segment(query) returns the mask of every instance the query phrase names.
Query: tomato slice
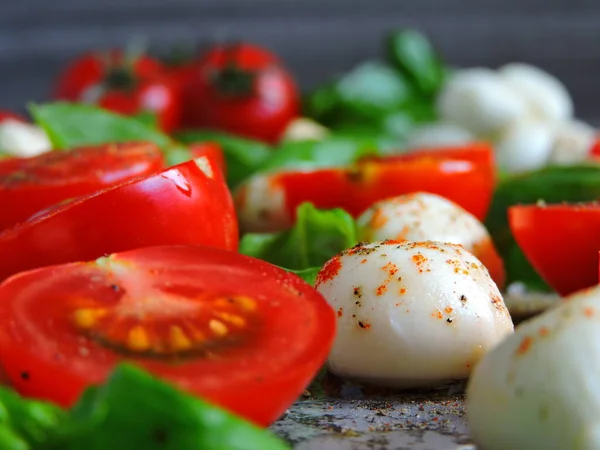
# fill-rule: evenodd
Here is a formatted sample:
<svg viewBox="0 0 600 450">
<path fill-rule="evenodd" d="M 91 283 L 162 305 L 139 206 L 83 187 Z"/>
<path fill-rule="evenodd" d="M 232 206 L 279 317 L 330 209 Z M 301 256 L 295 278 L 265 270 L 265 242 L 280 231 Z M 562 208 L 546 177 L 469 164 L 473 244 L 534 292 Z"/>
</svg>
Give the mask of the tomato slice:
<svg viewBox="0 0 600 450">
<path fill-rule="evenodd" d="M 168 246 L 145 248 L 101 258 L 94 262 L 74 263 L 35 270 L 14 276 L 0 286 L 0 343 L 0 361 L 10 382 L 19 393 L 70 406 L 88 385 L 102 382 L 117 363 L 125 360 L 136 363 L 185 390 L 212 401 L 261 425 L 272 423 L 295 401 L 327 358 L 335 332 L 335 314 L 320 294 L 298 277 L 262 261 L 224 250 L 195 246 Z"/>
<path fill-rule="evenodd" d="M 456 203 L 480 219 L 485 218 L 490 202 L 494 184 L 492 164 L 484 165 L 466 158 L 445 157 L 441 154 L 434 157 L 426 153 L 418 155 L 363 160 L 354 167 L 342 169 L 328 169 L 311 172 L 292 172 L 275 175 L 275 183 L 282 185 L 286 193 L 288 212 L 293 215 L 298 205 L 305 201 L 311 201 L 318 207 L 342 207 L 354 216 L 358 216 L 375 202 L 382 199 L 412 192 L 422 191 L 441 195 Z"/>
<path fill-rule="evenodd" d="M 580 204 L 526 205 L 509 207 L 508 214 L 510 227 L 516 241 L 532 265 L 547 283 L 561 295 L 565 296 L 584 288 L 596 285 L 598 281 L 598 253 L 600 249 L 600 205 L 596 203 Z"/>
<path fill-rule="evenodd" d="M 152 245 L 182 244 L 207 245 L 236 251 L 238 242 L 238 228 L 231 196 L 220 171 L 207 158 L 198 158 L 146 177 L 133 179 L 90 195 L 71 200 L 61 205 L 56 205 L 30 219 L 0 234 L 0 280 L 18 272 L 48 265 L 93 259 L 106 254 Z"/>
<path fill-rule="evenodd" d="M 0 161 L 0 202 L 3 206 L 3 212 L 0 216 L 0 229 L 7 228 L 27 219 L 36 212 L 64 200 L 92 193 L 125 180 L 159 171 L 163 166 L 162 152 L 155 144 L 143 142 L 103 145 L 80 148 L 65 152 L 57 151 L 45 153 L 32 158 L 13 158 Z"/>
<path fill-rule="evenodd" d="M 220 166 L 222 173 L 226 175 L 226 160 L 221 146 L 216 142 L 205 141 L 191 144 L 189 148 L 194 158 L 196 158 L 204 156 L 215 163 L 219 168 Z"/>
</svg>

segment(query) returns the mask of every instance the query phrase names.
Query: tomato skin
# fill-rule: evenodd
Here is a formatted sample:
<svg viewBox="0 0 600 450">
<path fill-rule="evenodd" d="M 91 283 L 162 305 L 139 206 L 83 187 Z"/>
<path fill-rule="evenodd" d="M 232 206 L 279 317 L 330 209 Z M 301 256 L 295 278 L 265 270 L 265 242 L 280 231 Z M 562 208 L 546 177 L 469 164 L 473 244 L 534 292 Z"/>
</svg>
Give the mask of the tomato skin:
<svg viewBox="0 0 600 450">
<path fill-rule="evenodd" d="M 188 80 L 184 89 L 183 113 L 182 126 L 189 128 L 200 128 L 220 130 L 246 137 L 273 143 L 277 141 L 291 120 L 298 116 L 300 107 L 299 92 L 293 77 L 281 64 L 275 55 L 259 47 L 248 44 L 241 44 L 235 47 L 216 47 L 207 53 L 198 63 L 194 77 Z M 219 80 L 228 70 L 233 70 L 236 76 L 251 76 L 250 85 L 238 91 L 228 92 Z M 234 69 L 229 65 L 233 63 Z"/>
<path fill-rule="evenodd" d="M 235 197 L 242 228 L 247 231 L 277 231 L 293 225 L 298 206 L 304 202 L 311 202 L 319 209 L 342 208 L 356 218 L 376 201 L 413 192 L 427 192 L 440 195 L 454 202 L 481 220 L 486 216 L 492 197 L 495 184 L 495 177 L 491 146 L 479 146 L 469 150 L 465 149 L 455 153 L 442 151 L 379 158 L 371 157 L 358 161 L 354 166 L 342 168 L 328 168 L 309 171 L 289 171 L 257 176 L 266 178 L 270 192 L 277 192 L 277 196 L 283 198 L 283 211 L 268 211 L 267 217 L 278 217 L 277 223 L 257 230 L 249 212 L 255 207 L 247 200 L 256 196 L 250 194 L 252 179 L 236 191 Z"/>
<path fill-rule="evenodd" d="M 88 53 L 71 63 L 58 78 L 54 94 L 56 99 L 78 102 L 91 102 L 116 113 L 127 115 L 135 115 L 147 111 L 151 112 L 157 116 L 159 126 L 163 131 L 170 132 L 179 126 L 180 119 L 181 101 L 179 87 L 170 80 L 164 67 L 156 60 L 144 55 L 137 59 L 129 69 L 123 51 L 113 50 L 103 55 L 102 53 Z M 120 73 L 120 80 L 114 81 L 112 76 L 116 70 Z"/>
<path fill-rule="evenodd" d="M 598 232 L 600 225 L 600 205 L 594 204 L 559 204 L 543 206 L 539 205 L 521 205 L 510 207 L 508 211 L 509 225 L 516 241 L 532 265 L 547 283 L 563 297 L 584 288 L 596 285 L 598 281 L 598 253 L 600 249 L 600 236 Z"/>
<path fill-rule="evenodd" d="M 212 177 L 208 176 L 193 160 L 152 175 L 127 181 L 87 196 L 81 197 L 68 204 L 52 208 L 34 219 L 22 223 L 0 234 L 0 252 L 4 256 L 0 263 L 0 280 L 20 271 L 49 265 L 93 259 L 105 254 L 146 246 L 173 244 L 186 244 L 207 245 L 237 251 L 238 239 L 237 221 L 230 194 L 220 170 L 209 162 Z"/>
<path fill-rule="evenodd" d="M 210 142 L 201 142 L 190 144 L 189 148 L 194 158 L 205 156 L 221 169 L 222 173 L 226 176 L 226 160 L 221 146 L 216 142 Z"/>
<path fill-rule="evenodd" d="M 23 116 L 17 113 L 11 112 L 13 111 L 0 110 L 0 123 L 1 123 L 6 120 L 15 120 L 21 122 L 28 122 L 26 118 Z"/>
<path fill-rule="evenodd" d="M 153 143 L 131 142 L 122 144 L 113 144 L 84 147 L 64 152 L 48 152 L 32 158 L 13 158 L 0 161 L 0 204 L 4 205 L 4 211 L 0 218 L 0 230 L 10 227 L 29 218 L 38 211 L 65 200 L 89 194 L 131 178 L 151 174 L 163 168 L 163 159 L 161 150 Z"/>
<path fill-rule="evenodd" d="M 68 319 L 70 299 L 97 297 L 104 304 L 109 304 L 116 294 L 106 284 L 115 281 L 92 263 L 77 263 L 40 269 L 16 275 L 0 286 L 0 330 L 0 361 L 13 387 L 22 395 L 51 400 L 65 406 L 70 406 L 88 385 L 103 382 L 115 364 L 124 360 L 141 365 L 152 373 L 173 383 L 183 389 L 222 406 L 262 426 L 273 422 L 295 401 L 324 362 L 332 345 L 336 326 L 335 314 L 321 295 L 299 278 L 265 262 L 224 250 L 194 246 L 169 246 L 140 249 L 112 256 L 113 260 L 126 262 L 132 273 L 116 280 L 123 286 L 129 275 L 132 283 L 143 283 L 151 278 L 158 287 L 167 283 L 185 286 L 191 301 L 200 302 L 197 292 L 208 292 L 207 296 L 228 297 L 238 295 L 249 295 L 255 299 L 259 325 L 255 334 L 232 347 L 213 347 L 216 357 L 208 358 L 199 356 L 176 360 L 129 355 L 125 356 L 91 338 L 83 336 Z M 16 320 L 19 325 L 13 328 L 7 324 Z M 145 298 L 137 298 L 142 308 Z"/>
</svg>

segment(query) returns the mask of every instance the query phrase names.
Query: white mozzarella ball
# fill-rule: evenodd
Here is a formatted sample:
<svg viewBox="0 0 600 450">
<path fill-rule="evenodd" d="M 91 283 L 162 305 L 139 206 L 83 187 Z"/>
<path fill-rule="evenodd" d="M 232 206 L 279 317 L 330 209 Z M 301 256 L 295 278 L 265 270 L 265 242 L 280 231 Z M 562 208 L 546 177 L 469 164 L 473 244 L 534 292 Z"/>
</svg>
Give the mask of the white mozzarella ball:
<svg viewBox="0 0 600 450">
<path fill-rule="evenodd" d="M 551 155 L 554 140 L 555 126 L 549 123 L 530 120 L 523 120 L 508 128 L 500 137 L 495 146 L 495 150 L 496 162 L 500 170 L 509 173 L 516 173 L 539 169 L 547 165 Z"/>
<path fill-rule="evenodd" d="M 10 119 L 0 122 L 0 152 L 19 157 L 32 157 L 51 150 L 52 145 L 47 135 L 43 129 L 37 126 Z"/>
<path fill-rule="evenodd" d="M 430 241 L 418 243 L 402 241 L 386 241 L 353 247 L 328 261 L 319 273 L 315 286 L 337 313 L 337 334 L 328 362 L 330 372 L 344 377 L 389 386 L 408 387 L 425 385 L 467 377 L 478 359 L 513 329 L 511 319 L 498 289 L 481 262 L 459 245 Z"/>
<path fill-rule="evenodd" d="M 454 203 L 438 195 L 422 192 L 417 192 L 387 199 L 377 202 L 368 209 L 357 219 L 358 235 L 359 241 L 369 242 L 390 239 L 415 241 L 416 242 L 430 240 L 460 244 L 468 251 L 473 253 L 476 246 L 482 242 L 491 239 L 485 227 L 477 218 Z"/>
<path fill-rule="evenodd" d="M 407 138 L 406 147 L 410 149 L 417 148 L 426 148 L 444 146 L 450 146 L 467 144 L 478 139 L 473 134 L 464 128 L 454 124 L 439 122 L 420 126 L 411 131 Z"/>
<path fill-rule="evenodd" d="M 327 137 L 329 133 L 328 129 L 311 119 L 303 117 L 299 117 L 291 121 L 286 128 L 281 138 L 282 141 L 292 141 L 315 140 L 321 140 Z"/>
<path fill-rule="evenodd" d="M 516 92 L 526 101 L 529 108 L 533 115 L 543 120 L 556 121 L 562 121 L 571 118 L 573 114 L 573 102 L 566 87 L 555 77 L 537 67 L 528 64 L 518 63 L 512 63 L 499 68 L 499 74 L 509 85 Z"/>
<path fill-rule="evenodd" d="M 535 450 L 600 449 L 600 382 L 600 287 L 596 286 L 567 297 L 562 304 L 517 327 L 516 331 L 482 359 L 473 372 L 467 391 L 468 420 L 473 437 L 477 445 L 487 450 Z"/>
<path fill-rule="evenodd" d="M 443 120 L 460 126 L 479 136 L 485 136 L 495 133 L 527 115 L 528 111 L 527 106 L 523 98 L 492 70 L 480 68 L 461 70 L 453 75 L 443 88 L 438 99 L 438 112 Z"/>
<path fill-rule="evenodd" d="M 583 122 L 575 120 L 571 120 L 560 124 L 556 126 L 550 161 L 551 163 L 559 165 L 567 165 L 580 163 L 587 160 L 591 149 L 597 136 L 597 132 L 595 128 Z"/>
<path fill-rule="evenodd" d="M 292 219 L 288 213 L 286 207 L 286 198 L 284 189 L 277 183 L 275 178 L 268 175 L 256 175 L 234 192 L 234 200 L 240 225 L 244 232 L 267 232 L 278 231 L 292 226 Z"/>
</svg>

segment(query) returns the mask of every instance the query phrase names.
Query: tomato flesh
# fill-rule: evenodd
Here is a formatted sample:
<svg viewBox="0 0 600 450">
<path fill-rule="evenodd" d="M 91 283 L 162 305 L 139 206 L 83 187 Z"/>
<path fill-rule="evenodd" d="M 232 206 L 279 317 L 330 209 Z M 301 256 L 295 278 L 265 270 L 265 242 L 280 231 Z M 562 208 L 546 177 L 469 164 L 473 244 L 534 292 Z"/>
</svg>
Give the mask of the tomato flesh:
<svg viewBox="0 0 600 450">
<path fill-rule="evenodd" d="M 277 419 L 300 394 L 326 359 L 334 337 L 335 325 L 334 313 L 320 294 L 299 278 L 267 263 L 228 251 L 198 246 L 171 246 L 146 248 L 109 256 L 90 263 L 77 263 L 40 269 L 14 276 L 0 286 L 0 344 L 0 362 L 12 385 L 20 394 L 54 401 L 65 406 L 71 405 L 87 386 L 103 381 L 118 362 L 125 361 L 136 363 L 185 390 L 221 405 L 261 425 L 266 425 Z"/>
<path fill-rule="evenodd" d="M 48 265 L 93 259 L 106 254 L 152 245 L 185 244 L 207 245 L 236 251 L 238 242 L 238 229 L 232 199 L 220 170 L 206 158 L 198 158 L 146 177 L 137 178 L 49 209 L 22 223 L 0 234 L 0 280 L 18 272 Z"/>
<path fill-rule="evenodd" d="M 162 154 L 159 148 L 151 143 L 131 143 L 112 144 L 80 148 L 64 152 L 60 151 L 48 152 L 32 158 L 13 158 L 0 162 L 0 202 L 5 210 L 0 217 L 0 229 L 8 228 L 31 217 L 36 212 L 67 199 L 89 194 L 131 178 L 150 174 L 159 171 L 163 166 Z"/>
<path fill-rule="evenodd" d="M 341 207 L 356 217 L 377 201 L 394 196 L 420 191 L 438 194 L 456 203 L 481 220 L 486 216 L 492 196 L 494 184 L 494 167 L 491 159 L 487 159 L 492 150 L 483 151 L 476 149 L 473 157 L 438 154 L 434 156 L 424 153 L 420 155 L 360 160 L 355 167 L 339 169 L 325 169 L 309 172 L 283 172 L 272 176 L 272 183 L 284 189 L 288 214 L 294 217 L 297 207 L 303 202 L 309 201 L 319 208 Z M 473 158 L 481 158 L 482 162 Z"/>
<path fill-rule="evenodd" d="M 596 285 L 598 281 L 598 253 L 600 249 L 600 205 L 594 203 L 590 204 L 524 205 L 509 207 L 508 214 L 510 227 L 516 241 L 532 265 L 547 283 L 561 295 L 565 296 L 584 288 Z"/>
</svg>

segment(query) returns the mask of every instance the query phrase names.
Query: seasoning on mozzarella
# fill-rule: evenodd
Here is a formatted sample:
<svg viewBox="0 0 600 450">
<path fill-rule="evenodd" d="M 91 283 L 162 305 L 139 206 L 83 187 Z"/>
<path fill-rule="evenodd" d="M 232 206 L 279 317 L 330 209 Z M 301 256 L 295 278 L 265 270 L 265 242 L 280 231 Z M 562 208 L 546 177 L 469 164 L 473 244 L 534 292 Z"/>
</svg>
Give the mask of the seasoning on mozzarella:
<svg viewBox="0 0 600 450">
<path fill-rule="evenodd" d="M 367 210 L 357 219 L 359 241 L 369 242 L 390 239 L 414 241 L 421 241 L 432 240 L 460 244 L 468 251 L 474 254 L 487 268 L 495 282 L 502 287 L 504 283 L 504 267 L 485 226 L 475 217 L 456 204 L 438 195 L 421 192 L 417 192 L 388 199 L 377 202 Z"/>
<path fill-rule="evenodd" d="M 414 387 L 467 377 L 479 358 L 513 330 L 512 322 L 499 291 L 483 264 L 474 256 L 458 245 L 432 241 L 414 242 L 389 240 L 368 244 L 360 244 L 329 260 L 319 272 L 315 286 L 337 313 L 337 334 L 328 362 L 329 370 L 337 375 L 371 383 L 399 387 Z"/>
<path fill-rule="evenodd" d="M 286 208 L 286 198 L 284 190 L 277 184 L 276 179 L 267 175 L 255 175 L 234 193 L 234 200 L 240 226 L 244 231 L 255 232 L 269 232 L 278 231 L 288 228 L 292 225 L 293 220 Z"/>
<path fill-rule="evenodd" d="M 600 449 L 600 382 L 600 285 L 577 293 L 564 299 L 560 305 L 517 327 L 516 331 L 482 359 L 473 372 L 467 391 L 468 419 L 473 438 L 478 446 L 487 450 L 576 449 Z"/>
</svg>

